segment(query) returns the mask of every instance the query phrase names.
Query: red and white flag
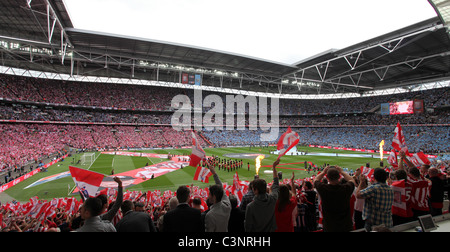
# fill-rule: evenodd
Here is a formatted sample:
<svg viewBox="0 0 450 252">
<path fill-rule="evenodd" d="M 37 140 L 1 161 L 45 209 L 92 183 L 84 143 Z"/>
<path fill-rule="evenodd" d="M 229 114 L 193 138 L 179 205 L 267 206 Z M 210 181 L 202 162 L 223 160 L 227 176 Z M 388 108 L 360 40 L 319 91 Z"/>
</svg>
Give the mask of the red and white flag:
<svg viewBox="0 0 450 252">
<path fill-rule="evenodd" d="M 31 217 L 36 218 L 37 218 L 43 213 L 47 210 L 47 208 L 50 203 L 48 202 L 39 202 L 35 205 L 34 205 L 30 212 L 28 213 Z"/>
<path fill-rule="evenodd" d="M 361 173 L 366 176 L 366 178 L 370 181 L 374 180 L 373 179 L 374 169 L 373 169 L 369 167 L 361 166 L 360 169 L 361 169 Z"/>
<path fill-rule="evenodd" d="M 431 163 L 427 157 L 423 152 L 418 152 L 407 158 L 413 163 L 413 164 L 417 166 L 421 166 L 425 164 L 426 165 L 430 165 Z"/>
<path fill-rule="evenodd" d="M 394 149 L 392 150 L 391 151 L 389 157 L 387 159 L 388 163 L 395 169 L 393 170 L 397 170 L 398 168 L 398 161 L 397 154 Z"/>
<path fill-rule="evenodd" d="M 72 198 L 67 199 L 65 207 L 65 212 L 72 215 L 76 214 L 77 210 L 78 210 L 77 205 L 77 201 L 74 197 L 70 197 Z"/>
<path fill-rule="evenodd" d="M 407 149 L 405 138 L 400 124 L 398 121 L 397 126 L 394 131 L 394 137 L 392 143 L 392 147 L 396 150 L 398 151 L 403 150 L 407 156 L 408 154 L 409 156 L 408 147 Z"/>
<path fill-rule="evenodd" d="M 209 183 L 209 177 L 212 176 L 212 172 L 207 168 L 199 166 L 198 166 L 194 176 L 194 180 L 201 181 L 205 183 Z"/>
<path fill-rule="evenodd" d="M 244 194 L 243 191 L 243 187 L 240 182 L 239 177 L 237 172 L 236 172 L 233 178 L 232 193 L 237 197 L 238 201 L 238 205 L 239 205 L 242 199 Z"/>
<path fill-rule="evenodd" d="M 190 156 L 190 166 L 196 167 L 200 162 L 202 160 L 206 157 L 206 155 L 204 151 L 200 145 L 199 141 L 198 141 L 194 132 L 192 132 L 192 139 L 193 143 L 192 152 Z"/>
<path fill-rule="evenodd" d="M 290 125 L 287 130 L 280 138 L 277 145 L 277 150 L 281 151 L 279 153 L 278 159 L 279 159 L 284 155 L 291 149 L 299 143 L 299 135 L 295 132 L 291 130 Z"/>
<path fill-rule="evenodd" d="M 90 197 L 94 197 L 96 196 L 100 186 L 105 176 L 105 175 L 95 172 L 75 167 L 69 166 L 69 169 L 76 186 L 83 196 L 86 199 Z"/>
</svg>

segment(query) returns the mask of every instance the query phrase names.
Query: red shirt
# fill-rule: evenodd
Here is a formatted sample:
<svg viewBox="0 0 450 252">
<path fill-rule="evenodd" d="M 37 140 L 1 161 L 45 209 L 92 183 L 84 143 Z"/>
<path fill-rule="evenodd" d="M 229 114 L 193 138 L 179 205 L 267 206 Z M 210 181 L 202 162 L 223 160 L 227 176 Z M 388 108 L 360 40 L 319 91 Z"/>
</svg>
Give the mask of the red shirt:
<svg viewBox="0 0 450 252">
<path fill-rule="evenodd" d="M 275 208 L 275 213 L 277 228 L 274 232 L 294 232 L 293 217 L 293 211 L 297 205 L 296 197 L 294 195 L 290 200 L 289 204 L 285 207 L 285 208 L 281 213 L 278 209 L 279 201 L 277 201 Z"/>
</svg>

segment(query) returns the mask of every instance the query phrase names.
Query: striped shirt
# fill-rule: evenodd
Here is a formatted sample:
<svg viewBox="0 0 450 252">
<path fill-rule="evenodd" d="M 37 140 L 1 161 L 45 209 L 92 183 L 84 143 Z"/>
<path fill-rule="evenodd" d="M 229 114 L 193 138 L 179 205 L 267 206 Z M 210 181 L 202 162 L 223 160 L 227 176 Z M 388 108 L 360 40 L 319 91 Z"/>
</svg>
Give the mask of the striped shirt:
<svg viewBox="0 0 450 252">
<path fill-rule="evenodd" d="M 372 225 L 379 225 L 383 224 L 387 227 L 393 227 L 392 216 L 392 207 L 394 200 L 394 194 L 392 189 L 385 183 L 375 183 L 360 191 L 360 193 L 365 199 L 363 214 L 363 220 L 370 221 Z"/>
</svg>

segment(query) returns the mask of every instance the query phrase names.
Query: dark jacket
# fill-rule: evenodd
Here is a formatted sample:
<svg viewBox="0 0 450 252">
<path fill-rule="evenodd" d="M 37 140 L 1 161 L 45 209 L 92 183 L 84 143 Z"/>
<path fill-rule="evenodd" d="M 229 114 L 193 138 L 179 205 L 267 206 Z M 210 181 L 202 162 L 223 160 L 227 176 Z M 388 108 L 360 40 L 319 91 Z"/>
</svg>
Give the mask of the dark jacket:
<svg viewBox="0 0 450 252">
<path fill-rule="evenodd" d="M 163 228 L 162 232 L 204 232 L 204 227 L 201 221 L 201 211 L 197 209 L 190 207 L 187 203 L 183 203 L 178 205 L 175 209 L 169 211 L 164 215 Z"/>
<path fill-rule="evenodd" d="M 142 212 L 128 211 L 122 219 L 117 223 L 115 227 L 118 233 L 119 232 L 156 232 L 156 229 L 152 220 L 152 219 L 148 213 Z"/>
</svg>

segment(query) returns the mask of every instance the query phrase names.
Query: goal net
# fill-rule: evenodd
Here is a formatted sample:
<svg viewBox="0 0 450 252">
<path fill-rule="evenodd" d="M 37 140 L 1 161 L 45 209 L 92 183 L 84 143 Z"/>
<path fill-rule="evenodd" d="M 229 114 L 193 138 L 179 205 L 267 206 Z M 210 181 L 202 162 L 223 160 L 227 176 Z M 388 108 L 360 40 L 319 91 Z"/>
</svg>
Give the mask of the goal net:
<svg viewBox="0 0 450 252">
<path fill-rule="evenodd" d="M 81 157 L 80 159 L 81 163 L 81 165 L 92 165 L 93 161 L 94 163 L 95 157 L 95 153 L 84 153 Z"/>
</svg>

